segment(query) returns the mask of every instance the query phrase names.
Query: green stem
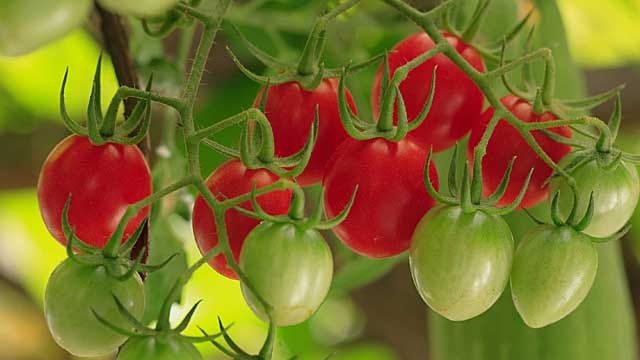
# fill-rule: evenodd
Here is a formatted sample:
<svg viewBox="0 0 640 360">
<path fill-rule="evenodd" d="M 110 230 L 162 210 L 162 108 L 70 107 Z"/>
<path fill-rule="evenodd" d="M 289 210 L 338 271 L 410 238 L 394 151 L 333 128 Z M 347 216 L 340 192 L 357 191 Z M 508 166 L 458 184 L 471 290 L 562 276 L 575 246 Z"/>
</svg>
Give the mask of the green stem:
<svg viewBox="0 0 640 360">
<path fill-rule="evenodd" d="M 547 68 L 551 67 L 555 68 L 555 66 L 549 66 L 554 63 L 551 50 L 547 48 L 542 48 L 528 53 L 491 71 L 486 73 L 485 76 L 491 79 L 496 78 L 513 70 L 519 66 L 529 63 L 536 59 L 540 58 L 544 60 L 547 65 Z"/>
<path fill-rule="evenodd" d="M 306 76 L 316 74 L 320 60 L 321 53 L 324 46 L 323 45 L 327 24 L 338 16 L 357 4 L 361 0 L 348 0 L 333 9 L 333 10 L 317 19 L 304 47 L 297 69 L 298 75 Z"/>
<path fill-rule="evenodd" d="M 184 187 L 195 184 L 198 180 L 193 176 L 187 176 L 187 177 L 152 194 L 144 199 L 129 206 L 123 215 L 115 231 L 103 249 L 103 253 L 105 257 L 112 258 L 117 256 L 119 246 L 126 227 L 131 219 L 140 211 L 145 207 L 154 203 L 164 197 Z"/>
<path fill-rule="evenodd" d="M 180 4 L 177 8 L 185 12 L 185 14 L 192 16 L 202 23 L 204 28 L 195 55 L 193 63 L 182 94 L 185 104 L 184 108 L 180 112 L 184 128 L 185 141 L 187 145 L 186 157 L 187 157 L 189 173 L 196 175 L 201 176 L 200 172 L 199 149 L 198 142 L 192 142 L 190 137 L 195 132 L 194 111 L 194 107 L 199 87 L 206 65 L 209 53 L 212 47 L 218 30 L 225 14 L 232 0 L 219 0 L 211 16 L 202 13 L 190 7 Z"/>
<path fill-rule="evenodd" d="M 511 125 L 516 128 L 526 141 L 543 161 L 551 167 L 556 172 L 565 178 L 571 184 L 576 182 L 570 175 L 554 162 L 548 154 L 543 150 L 530 133 L 523 128 L 523 122 L 510 112 L 506 108 L 501 102 L 491 85 L 490 80 L 493 75 L 481 73 L 468 63 L 444 37 L 437 26 L 434 19 L 433 12 L 424 13 L 410 6 L 402 0 L 382 0 L 416 23 L 430 36 L 434 43 L 443 46 L 443 53 L 467 75 L 481 90 L 490 104 L 496 110 L 496 115 L 501 117 Z M 441 11 L 442 5 L 434 10 Z M 504 66 L 503 68 L 509 66 L 518 60 Z"/>
<path fill-rule="evenodd" d="M 304 218 L 305 196 L 304 192 L 302 188 L 296 184 L 293 184 L 296 186 L 292 186 L 291 189 L 293 193 L 292 196 L 288 215 L 291 219 L 296 220 L 301 220 Z"/>
</svg>

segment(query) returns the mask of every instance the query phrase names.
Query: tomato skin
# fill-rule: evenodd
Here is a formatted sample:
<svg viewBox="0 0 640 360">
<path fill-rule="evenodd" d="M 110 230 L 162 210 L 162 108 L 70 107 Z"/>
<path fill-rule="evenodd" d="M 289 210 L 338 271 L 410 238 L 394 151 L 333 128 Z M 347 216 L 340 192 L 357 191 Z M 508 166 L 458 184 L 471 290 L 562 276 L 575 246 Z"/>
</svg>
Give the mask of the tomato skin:
<svg viewBox="0 0 640 360">
<path fill-rule="evenodd" d="M 347 139 L 348 135 L 344 129 L 340 117 L 338 103 L 338 89 L 339 79 L 331 78 L 323 80 L 317 88 L 311 91 L 306 91 L 298 82 L 291 82 L 270 86 L 265 107 L 265 113 L 271 125 L 273 131 L 275 144 L 275 154 L 279 157 L 286 157 L 301 151 L 308 139 L 313 122 L 317 105 L 319 112 L 319 124 L 317 140 L 308 164 L 303 173 L 296 178 L 297 183 L 305 186 L 320 182 L 322 178 L 328 160 L 342 142 Z M 346 90 L 347 101 L 353 111 L 357 113 L 356 107 L 350 92 Z M 264 89 L 262 89 L 255 99 L 254 106 L 259 107 Z"/>
<path fill-rule="evenodd" d="M 98 0 L 101 6 L 111 11 L 125 15 L 130 15 L 142 18 L 146 18 L 155 16 L 162 15 L 175 6 L 176 6 L 179 0 L 137 0 L 133 1 L 129 0 Z"/>
<path fill-rule="evenodd" d="M 483 192 L 485 196 L 492 194 L 497 188 L 514 156 L 517 157 L 515 161 L 507 189 L 503 197 L 497 202 L 497 206 L 507 206 L 514 201 L 521 190 L 532 167 L 534 171 L 527 190 L 519 208 L 531 208 L 548 199 L 549 189 L 548 185 L 543 185 L 553 171 L 535 152 L 526 142 L 514 127 L 501 120 L 496 127 L 488 143 L 487 150 L 482 162 L 483 172 Z M 534 113 L 532 105 L 516 96 L 508 95 L 501 99 L 502 104 L 519 119 L 527 123 L 533 123 L 549 121 L 558 119 L 555 115 L 549 112 L 538 114 Z M 553 141 L 542 133 L 537 131 L 532 133 L 536 141 L 549 156 L 557 163 L 571 151 L 570 146 Z M 475 147 L 480 141 L 494 113 L 494 108 L 488 108 L 482 115 L 480 122 L 472 129 L 468 145 L 468 159 L 473 160 Z M 549 130 L 567 138 L 571 138 L 571 130 L 567 127 L 556 127 Z"/>
<path fill-rule="evenodd" d="M 430 110 L 423 124 L 411 133 L 427 147 L 433 146 L 434 152 L 444 150 L 450 147 L 466 135 L 480 116 L 485 96 L 469 77 L 443 54 L 438 54 L 425 62 L 409 73 L 408 77 L 400 84 L 400 90 L 407 109 L 407 114 L 410 121 L 416 118 L 421 111 L 428 98 L 431 85 L 434 66 L 438 66 L 434 99 Z M 389 68 L 391 77 L 396 69 L 433 48 L 435 43 L 426 33 L 420 32 L 408 37 L 396 45 L 389 55 Z M 474 49 L 455 36 L 445 32 L 444 37 L 477 71 L 484 72 L 486 69 L 481 57 Z M 380 98 L 383 70 L 381 65 L 374 80 L 371 100 L 374 116 L 378 117 L 380 109 Z M 398 114 L 393 114 L 396 122 Z"/>
<path fill-rule="evenodd" d="M 239 159 L 235 159 L 226 162 L 216 169 L 206 180 L 206 185 L 218 199 L 231 198 L 245 194 L 250 193 L 254 184 L 257 189 L 274 183 L 280 180 L 278 176 L 265 169 L 251 170 L 246 168 Z M 197 244 L 203 255 L 207 253 L 218 244 L 217 227 L 211 210 L 200 194 L 196 200 L 193 212 L 192 226 Z M 242 247 L 246 237 L 260 222 L 255 219 L 246 216 L 233 209 L 229 209 L 225 214 L 225 221 L 229 243 L 235 259 L 239 261 Z M 282 190 L 268 193 L 257 197 L 258 202 L 265 211 L 273 216 L 287 214 L 291 197 L 291 190 Z M 224 255 L 220 254 L 208 262 L 217 272 L 231 279 L 238 279 L 237 274 L 228 266 Z M 239 205 L 246 209 L 252 209 L 251 202 L 247 201 Z"/>
<path fill-rule="evenodd" d="M 460 321 L 469 319 L 481 314 L 490 308 L 499 298 L 508 283 L 514 250 L 514 242 L 512 233 L 507 223 L 499 216 L 479 211 L 465 213 L 460 206 L 438 206 L 429 211 L 417 226 L 413 236 L 409 258 L 414 283 L 423 300 L 435 311 L 449 320 Z"/>
<path fill-rule="evenodd" d="M 96 319 L 91 311 L 92 308 L 102 317 L 119 326 L 126 329 L 131 329 L 130 325 L 122 316 L 118 310 L 112 294 L 115 294 L 131 314 L 138 318 L 142 316 L 145 302 L 143 285 L 140 277 L 136 274 L 124 281 L 117 280 L 109 276 L 104 266 L 100 265 L 82 265 L 75 263 L 72 259 L 67 259 L 58 265 L 50 277 L 45 291 L 44 310 L 47 323 L 55 341 L 63 348 L 74 355 L 81 357 L 91 357 L 107 355 L 113 352 L 126 341 L 126 337 L 113 331 L 102 324 Z"/>
<path fill-rule="evenodd" d="M 150 171 L 143 154 L 136 146 L 109 143 L 99 146 L 92 145 L 87 137 L 71 135 L 60 142 L 48 156 L 41 170 L 38 183 L 38 198 L 41 214 L 46 226 L 52 235 L 64 246 L 67 242 L 62 229 L 62 212 L 70 193 L 72 197 L 68 216 L 69 222 L 76 234 L 83 242 L 98 247 L 103 247 L 116 228 L 128 206 L 149 196 L 152 191 L 152 185 Z M 147 216 L 150 210 L 147 206 L 129 221 L 124 234 L 123 241 L 127 239 Z"/>
<path fill-rule="evenodd" d="M 346 207 L 357 185 L 358 190 L 353 206 L 346 219 L 332 230 L 349 248 L 360 254 L 375 258 L 383 258 L 393 256 L 403 252 L 409 248 L 412 234 L 417 224 L 427 211 L 437 203 L 426 192 L 423 180 L 423 174 L 426 163 L 427 153 L 426 149 L 410 136 L 398 142 L 393 142 L 380 138 L 364 141 L 349 139 L 341 145 L 328 164 L 323 183 L 325 189 L 324 206 L 328 217 L 335 217 Z M 437 171 L 433 163 L 430 163 L 430 177 L 437 188 Z"/>
<path fill-rule="evenodd" d="M 117 360 L 174 360 L 178 359 L 183 360 L 203 360 L 202 356 L 195 346 L 190 342 L 178 335 L 171 334 L 165 335 L 164 334 L 159 336 L 137 337 L 130 338 L 124 345 L 118 353 Z"/>
<path fill-rule="evenodd" d="M 640 182 L 637 171 L 634 166 L 622 161 L 613 169 L 607 170 L 599 166 L 596 159 L 569 173 L 574 177 L 579 194 L 579 205 L 577 211 L 580 216 L 585 213 L 588 205 L 590 193 L 594 191 L 594 213 L 589 226 L 582 232 L 595 237 L 604 238 L 614 234 L 627 224 L 636 209 L 640 192 Z M 560 208 L 563 215 L 568 217 L 573 205 L 572 191 L 563 178 L 558 178 L 552 182 L 551 188 L 553 193 L 560 190 Z"/>
<path fill-rule="evenodd" d="M 0 1 L 0 55 L 9 56 L 17 56 L 26 54 L 46 44 L 62 37 L 85 21 L 92 7 L 92 0 L 58 0 L 54 1 L 44 0 L 21 0 L 19 1 Z"/>
<path fill-rule="evenodd" d="M 318 231 L 287 223 L 276 224 L 264 221 L 250 233 L 246 240 L 241 253 L 240 264 L 242 270 L 258 292 L 272 308 L 273 323 L 277 326 L 289 326 L 298 324 L 308 319 L 321 305 L 329 291 L 333 274 L 333 259 L 330 248 Z M 258 317 L 265 321 L 269 321 L 262 307 L 248 287 L 242 282 L 241 287 L 243 295 L 249 306 Z"/>
<path fill-rule="evenodd" d="M 511 276 L 511 287 L 513 301 L 517 310 L 528 327 L 537 328 L 543 327 L 558 321 L 568 315 L 579 306 L 591 289 L 597 272 L 598 262 L 598 253 L 588 236 L 578 232 L 568 226 L 558 227 L 550 225 L 542 225 L 533 229 L 524 236 L 516 251 Z"/>
</svg>

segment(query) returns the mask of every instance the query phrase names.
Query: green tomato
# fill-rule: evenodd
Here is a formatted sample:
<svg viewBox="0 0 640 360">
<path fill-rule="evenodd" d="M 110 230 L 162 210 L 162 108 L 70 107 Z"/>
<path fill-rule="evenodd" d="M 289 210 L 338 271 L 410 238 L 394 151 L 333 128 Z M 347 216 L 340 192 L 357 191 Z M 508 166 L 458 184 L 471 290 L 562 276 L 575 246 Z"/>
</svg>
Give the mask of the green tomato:
<svg viewBox="0 0 640 360">
<path fill-rule="evenodd" d="M 640 183 L 637 171 L 634 166 L 622 161 L 614 168 L 610 170 L 606 170 L 599 166 L 597 161 L 593 160 L 570 173 L 574 177 L 578 189 L 579 205 L 577 210 L 579 215 L 584 214 L 588 205 L 590 192 L 594 191 L 594 213 L 590 224 L 583 232 L 589 235 L 600 238 L 611 236 L 621 229 L 630 219 L 637 205 L 640 192 Z M 563 178 L 559 178 L 553 181 L 551 189 L 552 193 L 560 191 L 560 201 L 562 214 L 566 217 L 573 206 L 572 191 Z"/>
<path fill-rule="evenodd" d="M 495 303 L 504 290 L 508 282 L 514 250 L 514 240 L 508 224 L 499 216 L 489 214 L 480 210 L 469 213 L 465 213 L 460 206 L 438 206 L 429 211 L 418 224 L 413 235 L 410 251 L 410 267 L 415 285 L 421 297 L 433 310 L 448 319 L 455 321 L 467 320 L 483 313 Z"/>
<path fill-rule="evenodd" d="M 28 53 L 43 45 L 62 37 L 85 21 L 92 6 L 92 0 L 2 0 L 0 4 L 0 55 L 9 56 L 16 56 Z"/>
<path fill-rule="evenodd" d="M 333 258 L 329 247 L 319 232 L 313 229 L 307 229 L 291 224 L 263 222 L 248 235 L 242 248 L 240 258 L 240 267 L 256 290 L 272 308 L 272 320 L 276 326 L 288 326 L 298 324 L 310 318 L 324 300 L 330 288 L 333 274 Z M 268 317 L 260 303 L 248 287 L 243 282 L 242 292 L 246 301 L 255 314 L 263 320 L 268 322 Z"/>
<path fill-rule="evenodd" d="M 142 317 L 144 306 L 144 293 L 142 281 L 137 274 L 122 282 L 113 278 L 108 274 L 105 267 L 101 265 L 81 265 L 67 258 L 56 268 L 49 279 L 45 293 L 44 306 L 45 316 L 51 333 L 55 341 L 63 348 L 74 355 L 84 357 L 102 356 L 113 352 L 126 341 L 126 337 L 113 331 L 102 324 L 96 319 L 91 311 L 92 308 L 105 319 L 123 328 L 130 329 L 131 327 L 122 316 L 118 310 L 112 294 L 115 294 L 128 310 L 132 314 L 138 318 Z"/>
<path fill-rule="evenodd" d="M 177 5 L 180 0 L 98 0 L 101 6 L 113 12 L 125 15 L 130 15 L 142 18 L 147 18 L 161 15 Z"/>
<path fill-rule="evenodd" d="M 117 360 L 174 360 L 178 359 L 183 360 L 203 360 L 202 356 L 195 346 L 189 341 L 177 334 L 168 333 L 157 336 L 137 337 L 130 338 L 124 345 L 118 353 Z"/>
<path fill-rule="evenodd" d="M 540 225 L 529 232 L 524 236 L 516 251 L 511 277 L 512 298 L 516 308 L 524 321 L 529 327 L 538 328 L 546 326 L 560 320 L 576 309 L 585 298 L 592 286 L 597 272 L 598 262 L 598 254 L 589 237 L 567 226 L 558 227 L 550 225 Z"/>
</svg>

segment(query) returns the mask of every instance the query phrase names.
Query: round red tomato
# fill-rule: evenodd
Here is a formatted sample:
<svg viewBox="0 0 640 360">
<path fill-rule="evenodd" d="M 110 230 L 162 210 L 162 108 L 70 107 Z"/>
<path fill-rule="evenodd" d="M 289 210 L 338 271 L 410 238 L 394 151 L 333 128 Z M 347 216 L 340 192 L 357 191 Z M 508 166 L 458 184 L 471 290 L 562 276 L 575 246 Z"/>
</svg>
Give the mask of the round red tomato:
<svg viewBox="0 0 640 360">
<path fill-rule="evenodd" d="M 341 123 L 338 105 L 338 79 L 325 79 L 313 91 L 307 91 L 298 82 L 291 82 L 270 86 L 266 102 L 265 111 L 273 130 L 275 145 L 275 154 L 280 157 L 286 157 L 298 152 L 303 148 L 308 139 L 317 106 L 319 111 L 319 126 L 317 140 L 308 164 L 304 171 L 296 180 L 302 185 L 310 185 L 321 181 L 327 162 L 336 149 L 348 136 Z M 356 112 L 355 104 L 350 93 L 346 91 L 347 100 L 352 110 Z M 259 106 L 264 91 L 260 91 L 255 101 L 255 106 Z"/>
<path fill-rule="evenodd" d="M 271 184 L 279 180 L 278 176 L 265 169 L 250 170 L 245 167 L 240 160 L 234 159 L 223 164 L 212 173 L 206 181 L 207 186 L 219 200 L 236 197 L 251 192 L 255 183 L 257 189 Z M 203 255 L 215 247 L 218 243 L 217 229 L 212 211 L 201 196 L 198 196 L 194 206 L 192 225 L 196 241 Z M 261 221 L 246 216 L 232 208 L 225 213 L 225 220 L 229 244 L 236 261 L 239 261 L 240 253 L 246 237 Z M 257 197 L 258 203 L 268 213 L 274 215 L 282 215 L 287 213 L 291 197 L 291 190 L 274 191 Z M 209 263 L 217 272 L 231 279 L 239 279 L 234 271 L 229 267 L 223 253 L 211 259 Z M 239 205 L 246 209 L 253 209 L 248 201 Z"/>
<path fill-rule="evenodd" d="M 423 175 L 428 151 L 409 135 L 398 143 L 379 138 L 366 141 L 347 140 L 338 149 L 329 162 L 323 181 L 325 189 L 324 205 L 328 217 L 333 217 L 339 214 L 348 203 L 356 186 L 358 190 L 353 206 L 345 221 L 332 230 L 350 248 L 356 252 L 370 257 L 379 258 L 390 257 L 409 249 L 411 237 L 419 221 L 436 202 L 427 193 L 423 180 Z M 436 167 L 430 163 L 430 175 L 432 180 L 437 179 Z M 434 186 L 439 186 L 435 180 Z"/>
<path fill-rule="evenodd" d="M 102 248 L 114 231 L 128 206 L 149 196 L 152 191 L 152 185 L 150 171 L 143 154 L 136 146 L 111 143 L 98 146 L 93 145 L 87 137 L 71 135 L 59 143 L 48 156 L 41 170 L 38 185 L 38 198 L 40 210 L 46 226 L 53 236 L 63 245 L 67 242 L 62 229 L 62 212 L 69 195 L 72 195 L 68 216 L 69 222 L 79 239 L 88 244 Z M 123 241 L 130 236 L 150 212 L 147 206 L 128 222 L 124 235 Z"/>
<path fill-rule="evenodd" d="M 548 196 L 548 185 L 543 185 L 553 171 L 535 152 L 526 142 L 515 128 L 504 121 L 500 121 L 492 134 L 487 147 L 487 152 L 482 161 L 483 173 L 483 191 L 486 196 L 495 191 L 504 175 L 510 161 L 516 156 L 509 184 L 503 197 L 498 201 L 497 205 L 505 206 L 513 202 L 524 185 L 526 179 L 531 168 L 535 168 L 526 193 L 519 208 L 530 208 L 544 201 Z M 534 112 L 531 104 L 524 100 L 509 94 L 501 99 L 502 104 L 519 119 L 527 123 L 548 121 L 558 119 L 555 115 L 549 112 L 538 114 Z M 541 132 L 535 131 L 533 135 L 537 142 L 548 155 L 557 163 L 572 150 L 569 146 L 552 140 Z M 482 115 L 479 123 L 472 130 L 468 145 L 468 157 L 472 159 L 475 146 L 479 143 L 487 125 L 493 116 L 494 108 L 488 108 Z M 571 131 L 567 126 L 548 129 L 564 137 L 571 137 Z"/>
<path fill-rule="evenodd" d="M 411 71 L 408 76 L 400 85 L 400 91 L 406 106 L 407 114 L 410 121 L 416 118 L 421 111 L 428 98 L 431 85 L 434 66 L 438 66 L 434 99 L 430 110 L 423 124 L 411 133 L 416 139 L 425 145 L 432 146 L 435 152 L 448 148 L 467 134 L 481 114 L 484 100 L 484 96 L 480 90 L 470 78 L 443 54 L 438 54 Z M 434 47 L 434 42 L 426 33 L 420 32 L 408 37 L 395 46 L 388 59 L 391 76 L 397 68 L 403 65 Z M 485 66 L 480 55 L 471 47 L 455 36 L 445 32 L 443 34 L 449 43 L 478 71 L 485 72 Z M 374 116 L 378 116 L 380 109 L 380 95 L 383 70 L 381 65 L 373 82 L 372 103 Z"/>
</svg>

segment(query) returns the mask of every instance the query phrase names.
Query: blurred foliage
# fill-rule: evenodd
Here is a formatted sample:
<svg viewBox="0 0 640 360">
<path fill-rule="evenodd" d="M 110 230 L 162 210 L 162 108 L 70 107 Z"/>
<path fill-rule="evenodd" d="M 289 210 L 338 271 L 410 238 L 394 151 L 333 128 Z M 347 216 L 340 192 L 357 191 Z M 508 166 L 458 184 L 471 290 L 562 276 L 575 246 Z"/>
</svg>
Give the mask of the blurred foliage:
<svg viewBox="0 0 640 360">
<path fill-rule="evenodd" d="M 7 131 L 24 132 L 32 130 L 42 121 L 61 123 L 59 112 L 59 96 L 62 79 L 66 67 L 69 67 L 69 76 L 66 92 L 67 108 L 72 118 L 84 121 L 86 114 L 86 109 L 95 67 L 100 51 L 94 40 L 85 31 L 77 30 L 66 37 L 48 45 L 33 53 L 17 58 L 0 58 L 0 133 Z M 107 102 L 118 87 L 112 66 L 103 66 L 103 102 Z M 109 60 L 105 58 L 104 64 L 110 64 Z"/>
<path fill-rule="evenodd" d="M 61 124 L 58 106 L 60 85 L 66 66 L 70 68 L 66 94 L 67 104 L 71 116 L 81 120 L 85 118 L 87 102 L 96 61 L 100 52 L 99 47 L 87 32 L 80 30 L 32 54 L 18 58 L 0 58 L 0 134 L 16 132 L 29 133 L 44 123 Z M 65 257 L 64 250 L 48 233 L 41 221 L 33 189 L 0 192 L 0 273 L 23 286 L 37 304 L 41 304 L 46 281 L 51 271 Z M 636 62 L 640 57 L 640 32 L 636 29 L 640 18 L 640 3 L 635 0 L 560 0 L 573 53 L 579 64 L 589 67 L 617 66 Z M 239 26 L 245 35 L 266 51 L 283 59 L 296 60 L 314 18 L 328 5 L 334 6 L 337 1 L 279 1 L 254 1 L 233 7 L 220 42 L 226 41 L 247 67 L 259 72 L 265 70 L 251 56 L 230 30 L 229 22 Z M 387 346 L 358 340 L 365 320 L 347 294 L 334 292 L 315 317 L 303 324 L 280 330 L 278 351 L 282 356 L 298 354 L 304 359 L 322 359 L 332 352 L 338 351 L 332 359 L 392 360 L 398 358 Z M 326 52 L 326 66 L 334 66 L 364 60 L 389 48 L 417 28 L 378 2 L 364 2 L 359 8 L 339 17 L 328 31 L 329 40 Z M 216 315 L 227 323 L 235 322 L 230 334 L 249 350 L 258 350 L 266 328 L 245 305 L 237 282 L 226 279 L 205 266 L 196 273 L 186 289 L 182 303 L 174 306 L 173 319 L 179 320 L 196 300 L 204 299 L 192 323 L 213 332 L 217 329 Z M 259 86 L 238 73 L 228 59 L 214 58 L 208 68 L 211 72 L 196 115 L 198 126 L 206 126 L 250 107 Z M 174 245 L 186 247 L 188 263 L 192 263 L 201 255 L 195 246 L 189 223 L 177 216 L 153 225 L 155 232 Z M 348 79 L 362 118 L 370 119 L 369 99 L 372 77 L 378 66 L 374 65 Z M 117 86 L 112 66 L 103 66 L 103 104 L 109 100 Z M 139 61 L 150 60 L 160 52 L 163 44 L 143 45 L 147 40 L 134 33 L 134 46 L 145 50 Z M 203 174 L 208 174 L 226 158 L 209 149 L 202 148 Z M 156 297 L 162 296 L 170 282 L 162 275 L 155 280 L 152 274 L 149 293 Z M 226 130 L 220 142 L 235 147 L 239 134 L 239 128 Z M 0 318 L 5 319 L 6 299 L 15 298 L 9 290 L 0 287 Z M 504 23 L 484 23 L 483 34 L 497 35 L 504 31 Z M 201 347 L 206 355 L 214 356 L 213 347 L 205 343 Z M 0 326 L 0 360 L 6 348 Z M 520 0 L 521 12 L 526 10 L 528 1 Z M 200 335 L 193 326 L 189 333 Z M 167 254 L 157 253 L 158 260 Z M 215 56 L 226 56 L 222 50 Z M 634 220 L 640 223 L 640 212 Z M 184 263 L 175 265 L 183 269 Z"/>
<path fill-rule="evenodd" d="M 573 56 L 580 65 L 590 68 L 611 67 L 633 64 L 637 64 L 640 59 L 640 31 L 638 25 L 640 21 L 640 1 L 634 0 L 559 0 L 558 5 L 563 15 Z"/>
</svg>

